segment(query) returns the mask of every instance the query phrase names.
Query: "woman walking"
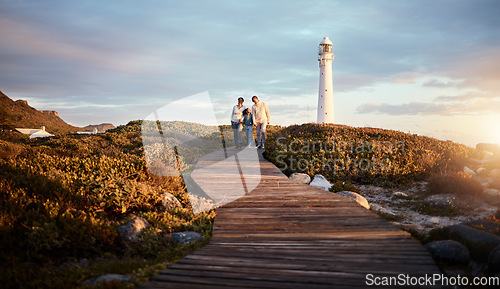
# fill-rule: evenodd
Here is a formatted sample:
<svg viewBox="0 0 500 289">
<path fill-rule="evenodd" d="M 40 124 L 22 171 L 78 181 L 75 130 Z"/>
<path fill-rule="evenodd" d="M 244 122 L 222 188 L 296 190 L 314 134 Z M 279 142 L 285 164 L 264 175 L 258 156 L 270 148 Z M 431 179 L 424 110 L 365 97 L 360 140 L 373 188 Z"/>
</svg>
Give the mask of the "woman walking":
<svg viewBox="0 0 500 289">
<path fill-rule="evenodd" d="M 245 108 L 243 105 L 244 100 L 242 97 L 238 97 L 238 104 L 234 106 L 232 111 L 231 118 L 231 122 L 234 138 L 234 140 L 236 148 L 238 148 L 242 147 L 242 136 L 243 122 L 242 124 L 243 118 L 243 112 Z"/>
</svg>

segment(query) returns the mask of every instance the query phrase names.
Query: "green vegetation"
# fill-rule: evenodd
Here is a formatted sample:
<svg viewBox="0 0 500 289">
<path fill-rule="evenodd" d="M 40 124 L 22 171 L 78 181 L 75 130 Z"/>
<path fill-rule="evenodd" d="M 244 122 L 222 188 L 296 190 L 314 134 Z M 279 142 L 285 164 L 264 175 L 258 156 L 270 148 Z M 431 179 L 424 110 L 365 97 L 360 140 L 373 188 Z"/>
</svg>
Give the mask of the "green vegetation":
<svg viewBox="0 0 500 289">
<path fill-rule="evenodd" d="M 51 138 L 30 140 L 25 136 L 8 131 L 0 133 L 0 240 L 2 247 L 0 254 L 0 284 L 5 288 L 87 288 L 83 281 L 109 273 L 133 275 L 132 283 L 101 285 L 102 288 L 131 288 L 191 251 L 207 242 L 210 237 L 214 211 L 193 215 L 182 177 L 177 176 L 178 168 L 172 168 L 164 165 L 175 163 L 183 170 L 189 170 L 199 157 L 224 145 L 233 146 L 232 132 L 229 126 L 211 127 L 177 122 L 159 123 L 162 129 L 161 142 L 156 134 L 158 123 L 135 121 L 105 133 L 94 135 L 60 135 Z M 458 196 L 475 196 L 480 193 L 480 186 L 475 180 L 459 172 L 470 157 L 477 157 L 474 149 L 447 141 L 387 130 L 370 128 L 356 128 L 338 125 L 305 124 L 287 127 L 269 126 L 265 157 L 286 173 L 304 172 L 310 175 L 321 174 L 334 183 L 332 191 L 360 191 L 354 184 L 370 184 L 389 187 L 408 185 L 417 180 L 429 180 L 429 193 L 452 193 Z M 117 227 L 125 224 L 135 216 L 143 217 L 152 225 L 142 234 L 140 242 L 130 243 L 123 240 L 116 231 Z M 204 242 L 187 246 L 174 244 L 170 233 L 185 230 L 197 231 L 204 235 Z M 172 193 L 184 207 L 165 211 L 161 207 L 161 197 L 164 192 Z M 423 213 L 441 216 L 441 212 L 429 212 L 419 200 L 415 209 Z M 451 216 L 462 213 L 454 210 L 444 213 Z M 151 133 L 142 137 L 141 130 L 147 128 Z M 387 219 L 397 221 L 398 217 L 387 215 Z M 143 140 L 147 150 L 143 150 Z"/>
<path fill-rule="evenodd" d="M 421 214 L 432 216 L 439 216 L 454 217 L 466 214 L 468 208 L 461 207 L 457 206 L 449 206 L 443 207 L 431 206 L 427 205 L 421 200 L 419 200 L 414 203 L 411 208 L 412 209 L 417 212 Z"/>
<path fill-rule="evenodd" d="M 356 186 L 352 184 L 349 182 L 345 182 L 338 180 L 337 180 L 330 189 L 331 192 L 335 192 L 348 191 L 359 193 L 360 191 L 360 189 Z"/>
<path fill-rule="evenodd" d="M 310 175 L 321 174 L 331 181 L 347 181 L 360 184 L 371 184 L 381 186 L 392 186 L 405 185 L 417 180 L 423 180 L 433 175 L 442 175 L 453 174 L 461 170 L 468 159 L 476 154 L 475 149 L 448 141 L 442 141 L 435 139 L 396 131 L 372 128 L 357 128 L 339 125 L 321 124 L 305 124 L 289 126 L 272 134 L 266 142 L 266 149 L 265 156 L 287 175 L 296 172 L 302 172 Z"/>
<path fill-rule="evenodd" d="M 50 138 L 30 140 L 26 137 L 9 132 L 2 133 L 0 141 L 0 173 L 2 177 L 0 184 L 0 242 L 2 246 L 0 253 L 0 282 L 3 288 L 83 288 L 83 280 L 109 273 L 132 274 L 134 283 L 143 281 L 150 275 L 202 244 L 186 246 L 173 243 L 170 233 L 178 231 L 190 230 L 202 233 L 206 242 L 211 234 L 211 226 L 214 215 L 213 210 L 193 216 L 182 178 L 177 176 L 164 177 L 151 174 L 147 167 L 142 145 L 140 121 L 135 121 L 104 134 L 92 135 L 63 135 Z M 152 226 L 142 234 L 140 242 L 134 243 L 125 242 L 116 232 L 116 228 L 127 223 L 134 216 L 144 217 Z M 165 212 L 161 206 L 161 194 L 170 191 L 184 206 Z"/>
</svg>

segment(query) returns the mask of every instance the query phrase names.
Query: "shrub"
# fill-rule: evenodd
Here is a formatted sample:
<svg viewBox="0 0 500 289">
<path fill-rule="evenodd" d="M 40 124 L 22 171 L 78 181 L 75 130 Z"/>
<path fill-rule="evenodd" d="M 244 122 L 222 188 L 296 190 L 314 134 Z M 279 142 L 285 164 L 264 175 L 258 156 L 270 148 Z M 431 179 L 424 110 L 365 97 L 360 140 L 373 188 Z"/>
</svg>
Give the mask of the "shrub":
<svg viewBox="0 0 500 289">
<path fill-rule="evenodd" d="M 331 192 L 335 192 L 348 191 L 359 193 L 360 191 L 360 189 L 356 186 L 352 184 L 349 182 L 344 182 L 339 180 L 337 181 L 336 181 L 330 189 Z"/>
<path fill-rule="evenodd" d="M 287 175 L 296 172 L 302 172 L 310 175 L 321 174 L 331 181 L 343 180 L 363 184 L 370 184 L 384 186 L 406 185 L 416 180 L 423 180 L 434 174 L 444 174 L 455 173 L 461 170 L 469 157 L 475 156 L 477 150 L 460 144 L 396 131 L 372 128 L 358 128 L 340 125 L 324 124 L 304 124 L 302 125 L 293 125 L 271 133 L 266 142 L 266 149 L 264 156 L 273 163 Z"/>
<path fill-rule="evenodd" d="M 429 178 L 428 189 L 429 193 L 434 194 L 453 194 L 461 197 L 472 198 L 476 198 L 484 191 L 480 183 L 469 175 L 463 172 L 459 172 L 454 174 L 440 175 L 436 175 Z"/>
<path fill-rule="evenodd" d="M 13 141 L 0 139 L 0 223 L 0 284 L 5 288 L 80 288 L 84 279 L 107 273 L 129 273 L 148 264 L 156 268 L 156 264 L 163 264 L 179 258 L 193 248 L 172 244 L 170 233 L 183 230 L 192 230 L 202 233 L 207 239 L 211 234 L 211 226 L 214 216 L 214 210 L 195 215 L 189 208 L 189 200 L 181 177 L 165 177 L 152 175 L 146 164 L 140 132 L 140 122 L 136 121 L 104 134 L 90 135 L 67 134 L 49 138 Z M 133 213 L 144 218 L 152 225 L 142 236 L 139 244 L 130 244 L 123 241 L 115 230 L 129 220 Z M 185 207 L 165 212 L 160 208 L 162 192 L 172 192 Z M 75 265 L 59 266 L 69 261 L 74 263 L 81 258 L 90 259 L 90 265 L 86 267 Z M 111 255 L 116 256 L 115 267 L 110 266 L 112 261 L 98 261 Z M 129 261 L 134 264 L 120 272 L 114 269 Z M 93 264 L 103 262 L 107 268 L 92 269 Z"/>
<path fill-rule="evenodd" d="M 10 142 L 6 141 L 0 140 L 0 159 L 8 160 L 9 159 L 13 159 L 20 155 L 20 154 L 24 152 L 24 146 L 20 144 Z"/>
</svg>

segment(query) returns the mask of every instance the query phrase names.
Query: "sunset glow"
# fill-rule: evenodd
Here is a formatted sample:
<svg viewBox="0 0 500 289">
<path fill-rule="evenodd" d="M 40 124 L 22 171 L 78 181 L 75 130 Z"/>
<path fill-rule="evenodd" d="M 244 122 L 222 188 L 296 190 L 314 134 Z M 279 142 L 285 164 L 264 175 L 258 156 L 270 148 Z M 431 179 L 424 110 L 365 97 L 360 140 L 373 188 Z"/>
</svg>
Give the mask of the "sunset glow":
<svg viewBox="0 0 500 289">
<path fill-rule="evenodd" d="M 94 1 L 80 3 L 53 0 L 27 1 L 0 0 L 0 31 L 2 38 L 0 45 L 0 90 L 13 99 L 24 99 L 39 110 L 56 110 L 65 121 L 78 126 L 106 122 L 117 125 L 143 118 L 153 111 L 176 100 L 206 91 L 210 93 L 218 122 L 228 123 L 228 114 L 237 97 L 244 96 L 246 105 L 251 105 L 250 96 L 259 95 L 269 106 L 274 124 L 289 125 L 315 121 L 318 87 L 317 45 L 326 34 L 330 37 L 335 55 L 333 66 L 333 91 L 335 106 L 335 122 L 351 126 L 370 126 L 405 131 L 463 143 L 473 146 L 480 142 L 499 142 L 500 88 L 498 64 L 500 60 L 500 3 L 493 0 L 465 1 L 316 1 L 314 5 L 301 1 L 258 1 L 244 2 L 222 1 Z"/>
</svg>

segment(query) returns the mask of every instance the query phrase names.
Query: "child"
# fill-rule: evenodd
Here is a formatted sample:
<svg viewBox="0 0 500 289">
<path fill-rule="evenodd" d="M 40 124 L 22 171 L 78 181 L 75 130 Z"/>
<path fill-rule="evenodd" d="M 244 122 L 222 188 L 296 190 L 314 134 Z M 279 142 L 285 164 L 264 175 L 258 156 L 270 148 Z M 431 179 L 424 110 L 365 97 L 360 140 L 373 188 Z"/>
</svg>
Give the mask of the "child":
<svg viewBox="0 0 500 289">
<path fill-rule="evenodd" d="M 243 123 L 245 127 L 246 136 L 247 140 L 247 147 L 251 147 L 252 140 L 253 120 L 251 112 L 252 111 L 248 108 L 244 110 L 243 115 Z"/>
</svg>

